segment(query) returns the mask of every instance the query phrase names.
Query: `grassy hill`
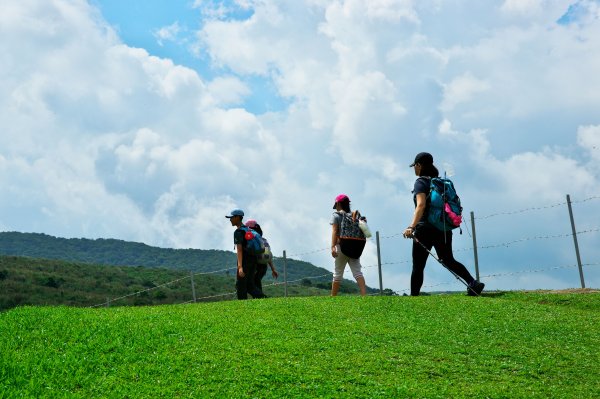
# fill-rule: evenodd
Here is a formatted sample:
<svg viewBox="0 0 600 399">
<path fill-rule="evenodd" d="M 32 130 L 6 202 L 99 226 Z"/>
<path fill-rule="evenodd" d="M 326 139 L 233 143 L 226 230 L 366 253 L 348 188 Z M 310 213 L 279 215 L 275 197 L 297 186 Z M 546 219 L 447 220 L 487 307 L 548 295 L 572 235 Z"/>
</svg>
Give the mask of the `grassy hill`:
<svg viewBox="0 0 600 399">
<path fill-rule="evenodd" d="M 182 271 L 207 272 L 231 268 L 231 273 L 235 273 L 236 257 L 232 251 L 188 249 L 176 249 L 152 247 L 145 244 L 112 239 L 67 239 L 36 233 L 0 232 L 0 255 L 16 256 L 59 260 L 71 262 L 100 265 L 157 267 Z M 289 281 L 327 274 L 331 271 L 303 261 L 287 259 L 287 276 Z M 283 271 L 283 258 L 275 257 L 273 262 L 278 271 Z M 331 275 L 318 279 L 310 279 L 314 282 L 329 284 L 331 280 Z M 349 280 L 348 284 L 356 285 Z"/>
<path fill-rule="evenodd" d="M 600 397 L 598 366 L 600 358 L 600 294 L 497 293 L 476 298 L 459 295 L 444 295 L 420 297 L 344 297 L 280 298 L 257 301 L 239 301 L 129 308 L 125 307 L 91 309 L 60 307 L 20 307 L 0 314 L 0 397 L 103 397 L 350 398 L 472 398 L 585 398 Z"/>
<path fill-rule="evenodd" d="M 0 256 L 0 311 L 21 305 L 49 305 L 94 306 L 111 300 L 111 306 L 138 305 L 155 305 L 184 303 L 193 299 L 190 273 L 186 271 L 160 268 L 95 265 L 83 263 L 10 256 Z M 209 301 L 235 299 L 235 295 L 220 295 L 234 292 L 235 277 L 233 273 L 209 274 L 196 274 L 193 279 L 197 298 L 209 297 Z M 288 286 L 288 296 L 298 296 L 329 295 L 330 285 L 329 281 L 304 279 L 295 284 Z M 266 286 L 274 281 L 269 277 L 264 280 L 265 292 L 269 296 L 276 297 L 285 295 L 283 285 Z M 345 281 L 343 287 L 344 293 L 359 293 L 356 284 Z M 132 295 L 137 292 L 141 294 Z"/>
</svg>

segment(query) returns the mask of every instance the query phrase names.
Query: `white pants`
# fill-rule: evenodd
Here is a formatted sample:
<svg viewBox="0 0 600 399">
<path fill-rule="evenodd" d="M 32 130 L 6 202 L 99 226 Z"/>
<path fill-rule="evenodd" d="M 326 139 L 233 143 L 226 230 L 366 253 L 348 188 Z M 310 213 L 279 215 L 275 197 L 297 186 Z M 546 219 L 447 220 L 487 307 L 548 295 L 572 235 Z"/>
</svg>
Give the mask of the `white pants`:
<svg viewBox="0 0 600 399">
<path fill-rule="evenodd" d="M 346 264 L 348 264 L 355 279 L 363 276 L 361 268 L 360 260 L 351 258 L 342 253 L 339 244 L 336 247 L 337 256 L 335 259 L 334 271 L 333 276 L 333 281 L 342 281 L 344 271 Z"/>
</svg>

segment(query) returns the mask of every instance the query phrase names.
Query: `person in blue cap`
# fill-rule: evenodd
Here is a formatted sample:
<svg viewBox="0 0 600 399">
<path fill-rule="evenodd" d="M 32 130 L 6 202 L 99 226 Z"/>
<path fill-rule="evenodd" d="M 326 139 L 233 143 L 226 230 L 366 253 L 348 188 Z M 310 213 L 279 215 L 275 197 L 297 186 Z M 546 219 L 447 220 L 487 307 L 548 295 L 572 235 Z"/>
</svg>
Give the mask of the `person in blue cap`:
<svg viewBox="0 0 600 399">
<path fill-rule="evenodd" d="M 241 300 L 248 299 L 248 293 L 254 298 L 264 298 L 266 297 L 261 290 L 257 288 L 255 284 L 256 264 L 257 266 L 256 257 L 246 252 L 247 242 L 245 238 L 245 230 L 242 229 L 244 212 L 240 209 L 233 209 L 227 217 L 230 221 L 232 226 L 236 227 L 234 234 L 234 242 L 237 258 L 236 286 L 237 298 Z"/>
</svg>

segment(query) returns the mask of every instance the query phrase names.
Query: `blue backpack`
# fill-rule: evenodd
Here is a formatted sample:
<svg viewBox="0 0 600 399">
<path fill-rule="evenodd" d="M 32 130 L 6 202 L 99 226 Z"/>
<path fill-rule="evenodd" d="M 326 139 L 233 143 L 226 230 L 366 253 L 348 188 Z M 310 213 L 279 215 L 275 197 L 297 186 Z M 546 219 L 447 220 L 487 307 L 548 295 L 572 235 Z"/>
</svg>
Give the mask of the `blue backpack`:
<svg viewBox="0 0 600 399">
<path fill-rule="evenodd" d="M 457 194 L 452 181 L 446 178 L 435 177 L 430 179 L 430 192 L 428 198 L 430 205 L 427 221 L 438 229 L 444 231 L 449 231 L 459 227 L 462 221 L 462 208 L 459 196 Z"/>
<path fill-rule="evenodd" d="M 261 235 L 257 232 L 245 226 L 240 227 L 245 233 L 245 238 L 247 243 L 246 248 L 246 252 L 252 255 L 257 256 L 265 252 L 265 246 Z"/>
</svg>

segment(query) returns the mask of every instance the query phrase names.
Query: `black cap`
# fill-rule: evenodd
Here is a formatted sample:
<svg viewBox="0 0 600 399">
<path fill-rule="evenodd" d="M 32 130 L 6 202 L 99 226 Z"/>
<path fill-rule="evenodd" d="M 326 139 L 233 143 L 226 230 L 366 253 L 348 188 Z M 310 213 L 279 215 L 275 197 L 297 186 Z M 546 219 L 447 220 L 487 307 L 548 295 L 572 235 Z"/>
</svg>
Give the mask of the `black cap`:
<svg viewBox="0 0 600 399">
<path fill-rule="evenodd" d="M 422 152 L 418 154 L 417 154 L 414 161 L 409 167 L 413 167 L 417 163 L 422 165 L 429 164 L 433 164 L 433 156 L 430 154 L 426 152 Z"/>
</svg>

